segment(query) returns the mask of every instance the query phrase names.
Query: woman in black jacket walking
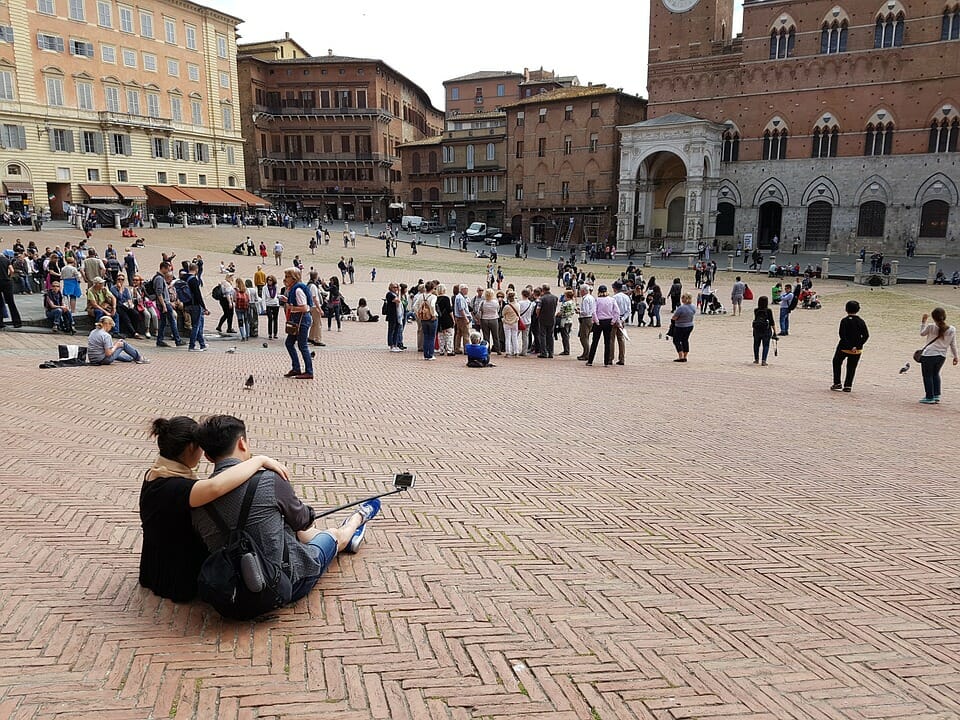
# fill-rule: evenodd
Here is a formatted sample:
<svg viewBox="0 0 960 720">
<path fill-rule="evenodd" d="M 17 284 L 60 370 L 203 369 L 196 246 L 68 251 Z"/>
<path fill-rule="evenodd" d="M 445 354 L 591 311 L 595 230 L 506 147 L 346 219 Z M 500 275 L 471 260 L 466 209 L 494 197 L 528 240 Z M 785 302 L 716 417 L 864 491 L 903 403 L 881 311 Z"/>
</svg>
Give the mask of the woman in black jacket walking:
<svg viewBox="0 0 960 720">
<path fill-rule="evenodd" d="M 769 306 L 769 299 L 765 296 L 761 296 L 757 302 L 757 306 L 754 311 L 754 319 L 752 324 L 753 332 L 753 344 L 754 364 L 760 364 L 766 367 L 771 338 L 776 338 L 773 314 Z M 762 344 L 762 362 L 760 355 L 760 348 Z"/>
</svg>

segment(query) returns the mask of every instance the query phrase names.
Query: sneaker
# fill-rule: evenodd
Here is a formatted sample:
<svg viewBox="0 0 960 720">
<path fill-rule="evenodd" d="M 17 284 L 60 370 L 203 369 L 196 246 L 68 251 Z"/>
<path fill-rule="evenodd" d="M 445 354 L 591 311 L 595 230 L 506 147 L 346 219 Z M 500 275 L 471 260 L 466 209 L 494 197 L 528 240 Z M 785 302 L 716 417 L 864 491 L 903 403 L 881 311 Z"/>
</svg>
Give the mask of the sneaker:
<svg viewBox="0 0 960 720">
<path fill-rule="evenodd" d="M 181 340 L 178 341 L 177 340 L 175 344 L 178 348 L 187 344 L 185 341 Z"/>
<path fill-rule="evenodd" d="M 830 390 L 835 391 L 841 391 L 842 389 L 842 385 L 838 384 L 834 384 L 830 386 Z"/>
<path fill-rule="evenodd" d="M 157 347 L 169 348 L 171 346 L 165 342 L 161 340 L 160 339 L 157 343 Z"/>
<path fill-rule="evenodd" d="M 150 364 L 150 360 L 147 359 L 141 356 L 140 359 L 136 360 L 135 363 L 139 365 Z"/>
<path fill-rule="evenodd" d="M 314 377 L 312 373 L 301 373 L 294 376 L 294 379 L 299 379 L 312 380 L 313 378 Z"/>
<path fill-rule="evenodd" d="M 764 362 L 761 363 L 761 366 L 768 366 L 768 363 L 764 361 Z"/>
<path fill-rule="evenodd" d="M 936 404 L 937 400 L 933 398 L 929 398 L 925 397 L 919 400 L 919 403 L 924 404 Z"/>
<path fill-rule="evenodd" d="M 380 499 L 373 499 L 360 505 L 357 510 L 363 517 L 363 523 L 355 532 L 353 536 L 344 549 L 345 552 L 356 553 L 365 539 L 366 523 L 378 514 L 381 504 Z"/>
<path fill-rule="evenodd" d="M 203 352 L 205 348 L 201 348 L 193 347 L 195 348 L 190 348 L 189 347 L 188 352 Z"/>
<path fill-rule="evenodd" d="M 939 404 L 940 402 L 940 396 L 934 396 L 933 401 L 934 399 L 934 403 Z"/>
<path fill-rule="evenodd" d="M 391 347 L 389 350 L 390 352 L 394 353 L 403 352 L 397 347 Z"/>
<path fill-rule="evenodd" d="M 852 392 L 852 388 L 850 387 L 844 387 L 843 390 L 843 392 L 848 392 L 846 393 Z"/>
</svg>

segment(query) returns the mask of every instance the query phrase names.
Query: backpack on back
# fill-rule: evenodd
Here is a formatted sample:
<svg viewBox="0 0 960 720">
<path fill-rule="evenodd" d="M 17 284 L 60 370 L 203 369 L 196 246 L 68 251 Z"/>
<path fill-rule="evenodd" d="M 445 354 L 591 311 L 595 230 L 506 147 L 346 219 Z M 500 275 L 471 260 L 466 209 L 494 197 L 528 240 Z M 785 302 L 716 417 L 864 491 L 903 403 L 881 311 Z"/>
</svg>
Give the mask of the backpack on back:
<svg viewBox="0 0 960 720">
<path fill-rule="evenodd" d="M 226 543 L 203 562 L 198 579 L 199 596 L 225 617 L 240 620 L 251 619 L 289 603 L 292 595 L 292 584 L 283 567 L 289 564 L 286 546 L 282 566 L 265 559 L 253 536 L 244 529 L 260 478 L 256 474 L 248 481 L 236 528 L 228 528 L 224 520 L 210 503 L 203 508 L 227 539 Z"/>
<path fill-rule="evenodd" d="M 429 301 L 428 296 L 425 295 L 418 307 L 416 313 L 417 320 L 426 321 L 431 321 L 437 318 L 434 308 Z"/>
<path fill-rule="evenodd" d="M 194 301 L 192 292 L 187 281 L 178 279 L 174 284 L 174 288 L 176 293 L 177 299 L 185 306 L 194 304 Z"/>
<path fill-rule="evenodd" d="M 788 307 L 788 311 L 791 312 L 795 310 L 798 305 L 799 299 L 799 292 L 793 292 L 791 300 Z"/>
<path fill-rule="evenodd" d="M 144 286 L 144 291 L 147 297 L 153 300 L 157 300 L 157 295 L 155 285 L 155 281 L 157 277 L 163 277 L 158 271 L 151 279 L 149 283 Z"/>
</svg>

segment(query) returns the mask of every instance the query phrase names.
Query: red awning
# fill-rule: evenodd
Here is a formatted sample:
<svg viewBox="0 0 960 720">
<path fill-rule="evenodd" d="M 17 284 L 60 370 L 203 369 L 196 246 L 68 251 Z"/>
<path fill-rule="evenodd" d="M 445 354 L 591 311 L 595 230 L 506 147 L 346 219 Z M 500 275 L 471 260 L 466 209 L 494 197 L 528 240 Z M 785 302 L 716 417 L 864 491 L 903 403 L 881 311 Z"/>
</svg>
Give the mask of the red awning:
<svg viewBox="0 0 960 720">
<path fill-rule="evenodd" d="M 81 184 L 80 187 L 91 201 L 108 201 L 115 202 L 119 200 L 119 196 L 110 185 L 98 184 Z"/>
<path fill-rule="evenodd" d="M 113 185 L 113 188 L 123 200 L 132 201 L 146 201 L 147 199 L 146 193 L 142 187 L 131 185 Z"/>
<path fill-rule="evenodd" d="M 33 192 L 33 187 L 31 183 L 14 181 L 5 181 L 3 185 L 7 195 L 15 195 L 32 196 Z"/>
<path fill-rule="evenodd" d="M 272 206 L 270 202 L 244 190 L 233 188 L 223 188 L 223 191 L 239 200 L 244 204 L 250 207 L 257 208 L 263 208 Z"/>
<path fill-rule="evenodd" d="M 161 205 L 168 204 L 194 205 L 196 202 L 193 198 L 183 192 L 175 186 L 147 186 L 145 189 L 149 200 Z M 149 197 L 151 195 L 155 196 L 159 199 Z"/>
<path fill-rule="evenodd" d="M 220 189 L 214 188 L 209 188 L 187 187 L 178 186 L 178 189 L 194 199 L 195 203 L 202 203 L 207 205 L 224 206 L 242 206 L 244 203 Z"/>
</svg>

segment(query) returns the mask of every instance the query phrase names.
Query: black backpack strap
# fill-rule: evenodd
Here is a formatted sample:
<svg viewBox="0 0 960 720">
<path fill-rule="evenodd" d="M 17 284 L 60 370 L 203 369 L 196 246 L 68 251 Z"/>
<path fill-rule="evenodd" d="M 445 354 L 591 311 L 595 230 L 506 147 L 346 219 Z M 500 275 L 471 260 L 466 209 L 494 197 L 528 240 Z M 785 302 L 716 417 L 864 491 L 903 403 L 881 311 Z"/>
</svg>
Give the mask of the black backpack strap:
<svg viewBox="0 0 960 720">
<path fill-rule="evenodd" d="M 243 529 L 246 523 L 252 503 L 259 481 L 259 475 L 255 475 L 247 481 L 247 486 L 242 503 L 240 513 L 237 524 L 236 530 Z M 212 502 L 202 507 L 204 509 L 216 525 L 219 530 L 224 536 L 226 542 L 228 541 L 232 531 L 217 510 L 213 506 Z"/>
</svg>

